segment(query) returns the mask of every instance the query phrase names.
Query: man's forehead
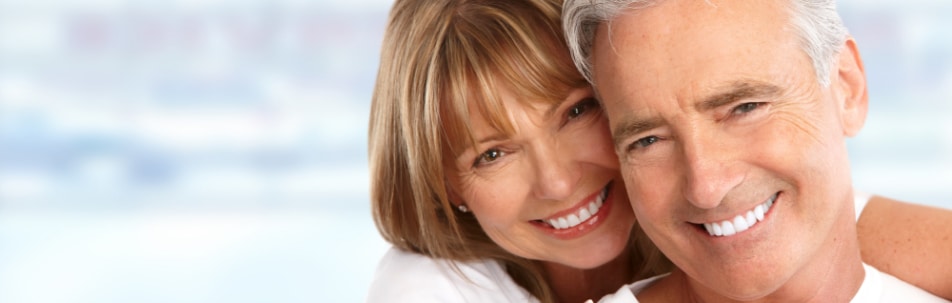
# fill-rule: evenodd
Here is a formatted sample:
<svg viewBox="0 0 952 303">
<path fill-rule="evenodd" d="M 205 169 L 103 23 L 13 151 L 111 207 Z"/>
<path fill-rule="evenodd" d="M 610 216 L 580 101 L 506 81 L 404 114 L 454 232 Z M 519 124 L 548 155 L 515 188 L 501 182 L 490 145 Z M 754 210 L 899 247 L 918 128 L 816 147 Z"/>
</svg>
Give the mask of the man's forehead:
<svg viewBox="0 0 952 303">
<path fill-rule="evenodd" d="M 792 32 L 785 29 L 789 16 L 787 8 L 778 1 L 717 1 L 710 5 L 707 1 L 672 1 L 668 0 L 648 7 L 624 11 L 599 26 L 596 32 L 591 58 L 596 72 L 599 68 L 597 61 L 608 62 L 626 58 L 637 58 L 639 64 L 648 68 L 669 67 L 672 62 L 702 62 L 713 59 L 718 59 L 718 55 L 733 48 L 776 43 L 779 35 L 780 39 L 793 38 Z"/>
<path fill-rule="evenodd" d="M 794 35 L 777 34 L 784 28 L 774 17 L 767 18 L 774 26 L 752 26 L 752 20 L 741 21 L 742 14 L 731 11 L 731 7 L 738 7 L 735 11 L 744 11 L 746 6 L 759 6 L 745 1 L 715 1 L 713 6 L 702 1 L 663 1 L 660 5 L 644 8 L 646 14 L 623 14 L 608 23 L 612 33 L 607 33 L 607 27 L 600 28 L 593 53 L 594 75 L 596 94 L 611 107 L 618 105 L 611 102 L 625 102 L 631 99 L 651 99 L 694 100 L 721 88 L 734 86 L 738 79 L 772 77 L 765 71 L 774 70 L 779 58 L 789 55 L 788 47 L 799 48 Z M 690 12 L 678 15 L 674 9 L 711 11 L 705 14 L 714 15 L 722 13 L 728 17 L 717 17 L 720 26 L 703 23 L 693 28 L 677 28 L 668 26 L 663 23 L 689 23 L 708 20 L 691 20 L 685 19 Z M 769 1 L 775 4 L 746 8 L 748 13 L 777 8 L 776 1 Z M 657 23 L 649 22 L 653 14 L 660 17 Z M 746 19 L 765 19 L 765 16 L 751 16 Z"/>
</svg>

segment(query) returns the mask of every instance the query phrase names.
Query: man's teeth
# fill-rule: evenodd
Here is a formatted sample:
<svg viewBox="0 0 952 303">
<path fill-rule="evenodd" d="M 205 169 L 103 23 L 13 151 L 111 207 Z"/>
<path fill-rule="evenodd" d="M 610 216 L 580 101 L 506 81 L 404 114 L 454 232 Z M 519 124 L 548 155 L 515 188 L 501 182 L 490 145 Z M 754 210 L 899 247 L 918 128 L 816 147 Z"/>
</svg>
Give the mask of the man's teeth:
<svg viewBox="0 0 952 303">
<path fill-rule="evenodd" d="M 585 207 L 583 207 L 577 212 L 564 217 L 550 219 L 545 221 L 555 229 L 565 229 L 574 227 L 589 219 L 593 216 L 598 213 L 603 204 L 604 200 L 607 196 L 608 192 L 608 188 L 605 188 L 596 198 Z"/>
<path fill-rule="evenodd" d="M 704 223 L 703 225 L 708 233 L 712 236 L 730 236 L 744 231 L 752 227 L 758 223 L 764 220 L 765 214 L 768 213 L 774 202 L 777 197 L 777 193 L 769 198 L 768 200 L 743 214 L 735 216 L 732 220 L 727 220 L 720 222 Z"/>
</svg>

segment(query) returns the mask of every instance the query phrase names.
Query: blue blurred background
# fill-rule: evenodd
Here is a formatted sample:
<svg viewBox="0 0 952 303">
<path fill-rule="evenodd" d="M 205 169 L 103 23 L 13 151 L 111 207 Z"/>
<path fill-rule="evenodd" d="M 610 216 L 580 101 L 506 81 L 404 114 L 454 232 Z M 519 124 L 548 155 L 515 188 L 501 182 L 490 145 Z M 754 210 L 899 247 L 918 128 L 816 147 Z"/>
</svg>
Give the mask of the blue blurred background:
<svg viewBox="0 0 952 303">
<path fill-rule="evenodd" d="M 0 0 L 0 302 L 362 302 L 378 259 L 388 247 L 378 236 L 369 213 L 366 153 L 366 124 L 382 34 L 391 1 L 223 0 L 150 1 L 146 0 Z M 952 19 L 952 1 L 850 1 L 840 3 L 843 16 L 860 45 L 870 83 L 871 109 L 866 129 L 850 143 L 855 182 L 861 190 L 952 209 Z"/>
</svg>

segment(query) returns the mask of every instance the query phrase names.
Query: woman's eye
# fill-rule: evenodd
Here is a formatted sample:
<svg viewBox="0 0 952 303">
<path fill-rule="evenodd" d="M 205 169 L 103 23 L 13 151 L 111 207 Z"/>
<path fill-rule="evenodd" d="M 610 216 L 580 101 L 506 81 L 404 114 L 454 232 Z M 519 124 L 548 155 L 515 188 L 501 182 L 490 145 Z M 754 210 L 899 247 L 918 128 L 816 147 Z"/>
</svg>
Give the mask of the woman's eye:
<svg viewBox="0 0 952 303">
<path fill-rule="evenodd" d="M 504 154 L 500 150 L 496 149 L 489 149 L 483 153 L 478 156 L 474 163 L 474 166 L 478 166 L 483 164 L 487 164 L 496 160 Z"/>
<path fill-rule="evenodd" d="M 764 104 L 763 102 L 747 102 L 749 103 L 744 103 L 739 105 L 732 110 L 732 114 L 739 115 L 741 115 L 749 113 L 755 110 Z"/>
<path fill-rule="evenodd" d="M 586 98 L 577 103 L 570 108 L 567 115 L 569 119 L 574 119 L 580 116 L 593 109 L 598 109 L 599 105 L 597 100 L 593 98 Z"/>
</svg>

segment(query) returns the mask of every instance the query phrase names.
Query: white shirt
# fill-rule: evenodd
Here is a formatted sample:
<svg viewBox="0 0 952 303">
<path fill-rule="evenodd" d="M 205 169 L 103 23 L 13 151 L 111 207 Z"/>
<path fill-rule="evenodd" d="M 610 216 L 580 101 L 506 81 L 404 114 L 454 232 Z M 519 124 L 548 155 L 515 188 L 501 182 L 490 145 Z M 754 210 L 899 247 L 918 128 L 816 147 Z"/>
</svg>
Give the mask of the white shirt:
<svg viewBox="0 0 952 303">
<path fill-rule="evenodd" d="M 864 280 L 860 288 L 850 302 L 855 303 L 889 303 L 893 302 L 914 303 L 935 303 L 950 302 L 943 299 L 885 273 L 883 273 L 871 266 L 864 264 L 865 274 Z M 638 303 L 636 295 L 655 282 L 668 274 L 664 274 L 636 282 L 620 288 L 616 293 L 608 295 L 600 299 L 598 303 Z"/>
<path fill-rule="evenodd" d="M 950 302 L 945 300 L 912 285 L 900 280 L 893 276 L 879 271 L 871 266 L 864 264 L 864 268 L 866 273 L 863 284 L 858 292 L 851 301 L 855 303 L 880 302 L 890 302 L 923 303 L 940 302 Z"/>
<path fill-rule="evenodd" d="M 515 283 L 498 262 L 490 259 L 472 262 L 455 262 L 464 277 L 455 272 L 450 265 L 454 261 L 432 258 L 419 254 L 391 248 L 380 261 L 368 295 L 367 302 L 540 302 L 536 298 Z"/>
</svg>

